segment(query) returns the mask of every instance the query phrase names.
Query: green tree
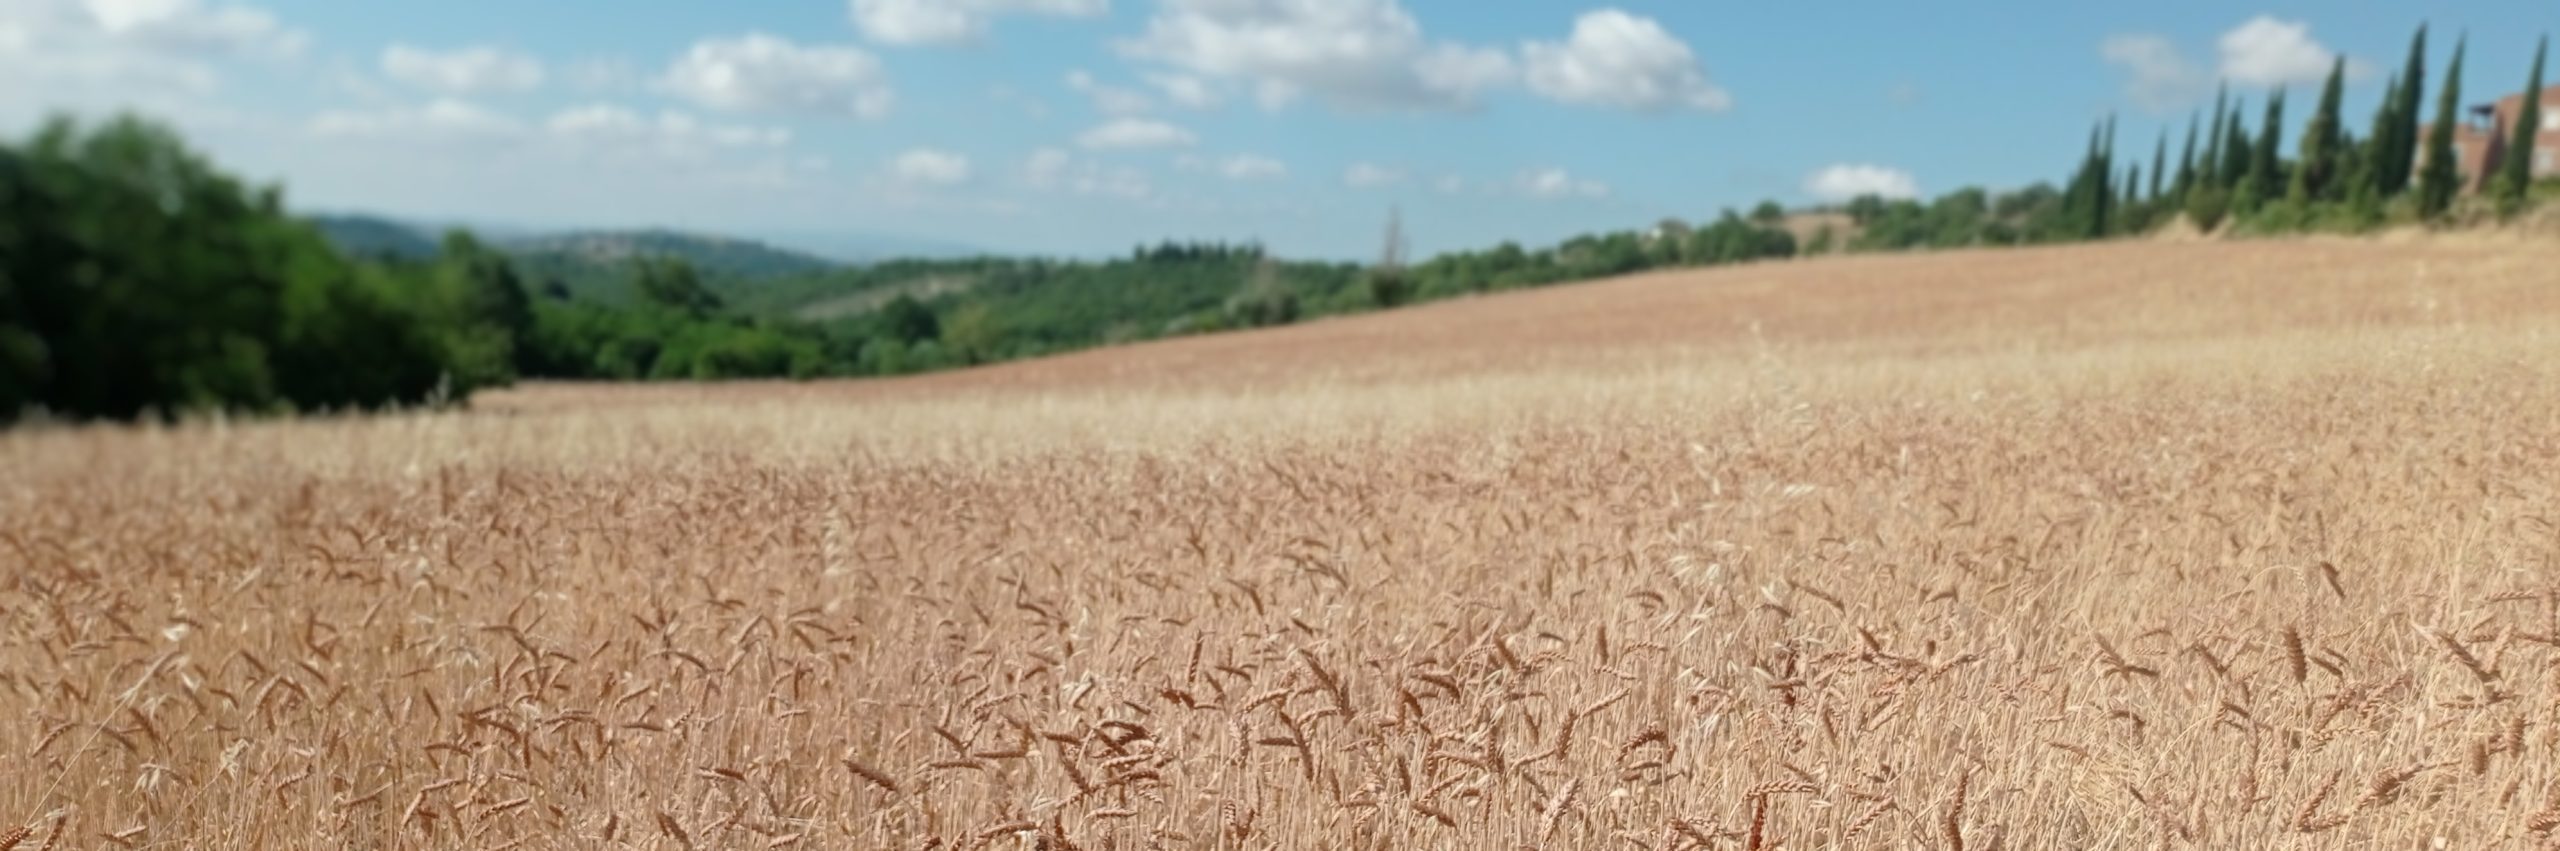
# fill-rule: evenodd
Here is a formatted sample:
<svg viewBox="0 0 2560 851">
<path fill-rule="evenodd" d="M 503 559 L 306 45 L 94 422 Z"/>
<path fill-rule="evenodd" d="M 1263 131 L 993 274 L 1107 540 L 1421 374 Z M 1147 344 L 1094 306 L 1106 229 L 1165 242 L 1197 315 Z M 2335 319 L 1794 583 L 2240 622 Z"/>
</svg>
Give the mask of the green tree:
<svg viewBox="0 0 2560 851">
<path fill-rule="evenodd" d="M 2191 112 L 2190 121 L 2178 170 L 2172 190 L 2178 204 L 2183 204 L 2186 196 L 2195 186 L 2196 173 L 2197 139 L 2199 116 Z"/>
<path fill-rule="evenodd" d="M 2213 123 L 2207 137 L 2207 145 L 2202 160 L 2197 163 L 2201 186 L 2222 186 L 2222 165 L 2224 161 L 2223 151 L 2228 137 L 2227 124 L 2231 115 L 2227 84 L 2218 87 Z"/>
<path fill-rule="evenodd" d="M 426 338 L 435 318 L 412 307 L 419 294 L 349 266 L 308 226 L 285 213 L 278 190 L 245 186 L 192 152 L 168 129 L 136 118 L 119 117 L 91 127 L 55 118 L 21 145 L 0 144 L 0 421 L 36 405 L 70 418 L 130 418 L 150 412 L 372 406 L 424 398 L 445 368 L 441 349 Z"/>
<path fill-rule="evenodd" d="M 2536 136 L 2542 129 L 2541 105 L 2548 36 L 2539 43 L 2524 92 L 2522 107 L 2512 131 L 2513 135 L 2505 150 L 2497 190 L 2497 200 L 2503 213 L 2510 215 L 2523 208 L 2531 185 Z"/>
<path fill-rule="evenodd" d="M 2280 136 L 2285 92 L 2279 88 L 2270 98 L 2257 141 L 2250 146 L 2249 165 L 2234 201 L 2235 212 L 2245 215 L 2253 212 L 2278 197 L 2281 184 Z"/>
<path fill-rule="evenodd" d="M 459 230 L 447 234 L 431 277 L 454 383 L 462 389 L 504 385 L 519 375 L 519 340 L 531 335 L 533 320 L 531 301 L 511 263 L 501 254 L 484 246 L 468 233 Z"/>
<path fill-rule="evenodd" d="M 2377 201 L 2391 194 L 2387 186 L 2391 171 L 2390 158 L 2395 145 L 2397 107 L 2403 82 L 2395 76 L 2387 85 L 2381 106 L 2377 108 L 2370 132 L 2361 146 L 2352 150 L 2358 166 L 2351 179 L 2353 190 L 2361 190 Z"/>
<path fill-rule="evenodd" d="M 997 318 L 985 303 L 972 302 L 953 311 L 948 321 L 941 323 L 941 338 L 944 350 L 967 365 L 978 365 L 992 362 L 997 359 L 1004 334 Z"/>
<path fill-rule="evenodd" d="M 2162 198 L 2167 171 L 2166 157 L 2168 133 L 2165 127 L 2161 132 L 2155 146 L 2155 156 L 2150 174 L 2151 178 L 2147 200 L 2155 203 Z"/>
<path fill-rule="evenodd" d="M 705 286 L 693 266 L 687 261 L 677 258 L 654 258 L 637 261 L 635 287 L 643 302 L 697 317 L 706 316 L 723 308 L 722 300 Z"/>
<path fill-rule="evenodd" d="M 2456 124 L 2459 119 L 2462 68 L 2467 48 L 2467 37 L 2458 40 L 2438 102 L 2435 121 L 2427 137 L 2423 170 L 2420 174 L 2420 211 L 2429 218 L 2443 216 L 2460 190 L 2460 178 L 2453 142 Z"/>
<path fill-rule="evenodd" d="M 2384 131 L 2375 135 L 2378 161 L 2374 176 L 2377 180 L 2376 187 L 2385 198 L 2396 196 L 2410 187 L 2416 159 L 2419 152 L 2418 121 L 2423 100 L 2428 36 L 2428 26 L 2422 23 L 2413 36 L 2404 69 L 2397 79 L 2398 85 L 2383 107 Z"/>
<path fill-rule="evenodd" d="M 2244 118 L 2245 100 L 2234 104 L 2232 114 L 2226 126 L 2227 137 L 2223 147 L 2218 184 L 2236 194 L 2243 189 L 2250 169 L 2255 159 L 2255 148 L 2248 134 Z"/>
<path fill-rule="evenodd" d="M 877 316 L 881 336 L 908 346 L 923 341 L 938 338 L 941 324 L 935 314 L 909 293 L 901 293 L 884 305 Z"/>
<path fill-rule="evenodd" d="M 2336 200 L 2339 195 L 2340 165 L 2344 157 L 2341 109 L 2346 61 L 2340 56 L 2334 63 L 2315 113 L 2306 128 L 2299 146 L 2300 160 L 2288 190 L 2288 199 L 2300 203 Z"/>
</svg>

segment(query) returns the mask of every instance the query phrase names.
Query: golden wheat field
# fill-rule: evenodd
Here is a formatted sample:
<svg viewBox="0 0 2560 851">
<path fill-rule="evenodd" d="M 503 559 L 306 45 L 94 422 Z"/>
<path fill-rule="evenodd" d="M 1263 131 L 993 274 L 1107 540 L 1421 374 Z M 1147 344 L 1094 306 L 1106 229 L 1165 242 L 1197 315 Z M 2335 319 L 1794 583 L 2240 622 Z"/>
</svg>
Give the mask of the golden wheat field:
<svg viewBox="0 0 2560 851">
<path fill-rule="evenodd" d="M 1775 264 L 1599 282 L 1232 336 L 1163 342 L 946 376 L 879 383 L 636 388 L 520 387 L 457 413 L 22 431 L 0 439 L 0 830 L 24 825 L 21 848 L 1765 849 L 2560 848 L 2560 245 L 2421 239 L 2088 247 Z"/>
</svg>

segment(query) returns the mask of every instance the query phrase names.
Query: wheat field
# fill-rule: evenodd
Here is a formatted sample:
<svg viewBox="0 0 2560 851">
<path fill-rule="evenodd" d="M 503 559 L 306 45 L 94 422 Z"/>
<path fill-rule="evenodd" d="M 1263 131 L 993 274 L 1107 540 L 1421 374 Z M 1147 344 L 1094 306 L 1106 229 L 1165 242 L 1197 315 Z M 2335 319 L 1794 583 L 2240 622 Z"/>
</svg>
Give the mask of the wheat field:
<svg viewBox="0 0 2560 851">
<path fill-rule="evenodd" d="M 2560 848 L 2560 245 L 2446 239 L 2088 247 L 1775 264 L 1552 288 L 1258 333 L 1169 341 L 939 377 L 849 384 L 518 388 L 453 413 L 23 430 L 0 439 L 0 830 L 23 848 L 1744 849 Z"/>
</svg>

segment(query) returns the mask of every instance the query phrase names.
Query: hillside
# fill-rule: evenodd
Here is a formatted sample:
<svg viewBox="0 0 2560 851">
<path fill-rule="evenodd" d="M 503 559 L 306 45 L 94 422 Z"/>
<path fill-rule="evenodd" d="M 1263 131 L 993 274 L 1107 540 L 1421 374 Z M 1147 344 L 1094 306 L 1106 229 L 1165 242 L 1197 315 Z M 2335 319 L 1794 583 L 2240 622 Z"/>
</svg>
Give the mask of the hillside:
<svg viewBox="0 0 2560 851">
<path fill-rule="evenodd" d="M 538 286 L 557 283 L 574 296 L 619 303 L 630 299 L 631 262 L 643 258 L 672 258 L 688 261 L 712 288 L 726 295 L 739 294 L 757 284 L 792 278 L 812 278 L 850 267 L 843 263 L 749 239 L 657 229 L 598 230 L 522 235 L 481 234 L 484 240 L 512 256 L 527 280 Z M 332 244 L 347 255 L 364 259 L 415 262 L 431 260 L 440 252 L 443 228 L 377 215 L 336 213 L 304 216 Z"/>
<path fill-rule="evenodd" d="M 629 265 L 642 258 L 676 258 L 690 263 L 715 289 L 829 271 L 841 265 L 833 261 L 747 239 L 652 229 L 624 231 L 588 231 L 510 239 L 499 242 L 533 281 L 559 281 L 575 294 L 612 301 L 627 300 Z"/>
<path fill-rule="evenodd" d="M 2537 848 L 2560 814 L 2548 793 L 2560 725 L 2560 598 L 2551 507 L 2560 497 L 2559 244 L 2468 239 L 2097 246 L 1776 263 L 1659 273 L 895 381 L 533 386 L 450 411 L 0 432 L 0 577 L 0 642 L 2 751 L 63 782 L 0 784 L 0 813 L 72 812 L 49 831 L 236 848 L 321 831 L 337 846 L 585 847 L 608 835 L 662 848 L 1798 849 Z"/>
<path fill-rule="evenodd" d="M 384 217 L 356 214 L 318 214 L 304 217 L 336 248 L 349 256 L 373 260 L 418 261 L 432 259 L 439 251 L 438 235 L 428 228 Z"/>
<path fill-rule="evenodd" d="M 2176 352 L 2164 340 L 2206 349 L 2233 344 L 2274 345 L 2294 337 L 2361 328 L 2427 328 L 2560 323 L 2560 292 L 2533 271 L 2560 266 L 2560 243 L 2519 237 L 2457 236 L 2389 241 L 2331 238 L 2178 244 L 2145 242 L 1847 257 L 1653 273 L 1446 301 L 1400 310 L 1324 319 L 1287 327 L 1161 340 L 893 381 L 597 390 L 604 397 L 636 402 L 671 393 L 670 398 L 938 394 L 965 389 L 1054 392 L 1096 389 L 1182 392 L 1296 386 L 1311 381 L 1364 384 L 1575 369 L 1754 368 L 1763 356 L 1891 371 L 1913 358 L 1960 359 L 2114 351 Z M 557 392 L 588 399 L 585 389 L 538 387 L 488 397 L 493 405 L 549 404 Z"/>
</svg>

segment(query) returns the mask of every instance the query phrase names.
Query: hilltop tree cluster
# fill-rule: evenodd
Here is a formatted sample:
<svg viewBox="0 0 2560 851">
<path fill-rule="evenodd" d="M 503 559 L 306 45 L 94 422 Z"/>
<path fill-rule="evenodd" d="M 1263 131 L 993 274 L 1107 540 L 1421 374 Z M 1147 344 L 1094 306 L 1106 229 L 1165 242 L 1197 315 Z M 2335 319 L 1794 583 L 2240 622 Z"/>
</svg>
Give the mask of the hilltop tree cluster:
<svg viewBox="0 0 2560 851">
<path fill-rule="evenodd" d="M 2284 153 L 2286 91 L 2270 91 L 2253 132 L 2245 99 L 2222 90 L 2209 114 L 2191 115 L 2178 160 L 2168 159 L 2169 136 L 2164 133 L 2156 145 L 2148 185 L 2138 163 L 2117 164 L 2113 119 L 2093 130 L 2089 148 L 2069 185 L 2062 221 L 2077 239 L 2147 232 L 2181 216 L 2197 228 L 2210 231 L 2231 223 L 2246 232 L 2267 233 L 2316 229 L 2359 231 L 2389 223 L 2442 221 L 2462 213 L 2462 179 L 2455 150 L 2456 128 L 2463 119 L 2463 72 L 2468 39 L 2458 41 L 2428 110 L 2428 33 L 2423 25 L 2412 39 L 2405 65 L 2387 80 L 2386 93 L 2360 137 L 2341 110 L 2347 71 L 2343 56 L 2335 61 L 2289 158 Z M 2537 189 L 2530 178 L 2530 136 L 2539 121 L 2537 98 L 2526 98 L 2526 111 L 2505 151 L 2518 152 L 2492 164 L 2483 209 L 2507 215 L 2522 211 Z M 2538 52 L 2525 92 L 2541 91 L 2547 38 Z"/>
</svg>

